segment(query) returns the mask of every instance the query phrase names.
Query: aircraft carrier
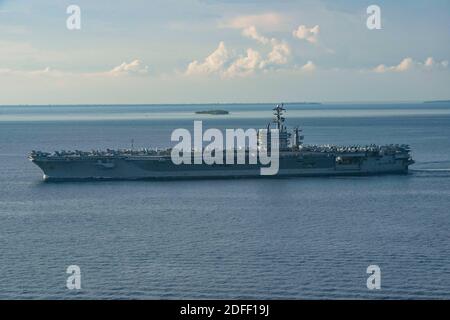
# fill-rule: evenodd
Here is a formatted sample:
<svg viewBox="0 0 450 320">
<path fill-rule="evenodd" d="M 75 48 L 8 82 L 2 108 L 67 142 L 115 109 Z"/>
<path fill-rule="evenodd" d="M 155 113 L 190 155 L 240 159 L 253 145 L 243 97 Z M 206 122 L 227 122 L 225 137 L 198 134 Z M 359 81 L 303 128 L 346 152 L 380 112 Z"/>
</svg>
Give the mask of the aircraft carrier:
<svg viewBox="0 0 450 320">
<path fill-rule="evenodd" d="M 131 149 L 80 151 L 56 151 L 52 153 L 39 151 L 32 151 L 28 158 L 43 171 L 43 178 L 48 181 L 69 180 L 113 180 L 218 178 L 261 177 L 260 169 L 265 166 L 259 163 L 255 164 L 223 164 L 176 164 L 172 161 L 171 154 L 172 149 L 159 150 L 155 149 L 143 149 L 137 150 Z M 275 177 L 286 176 L 327 176 L 350 175 L 396 174 L 407 174 L 409 165 L 415 163 L 412 159 L 408 145 L 356 145 L 348 146 L 326 145 L 307 145 L 303 143 L 304 137 L 301 129 L 297 128 L 287 131 L 284 115 L 285 109 L 282 104 L 274 108 L 275 119 L 267 125 L 267 130 L 258 130 L 258 148 L 270 148 L 267 142 L 267 132 L 274 123 L 279 133 L 279 169 Z M 253 150 L 245 150 L 247 157 Z M 191 157 L 196 157 L 194 151 Z M 236 154 L 239 150 L 232 151 Z"/>
</svg>

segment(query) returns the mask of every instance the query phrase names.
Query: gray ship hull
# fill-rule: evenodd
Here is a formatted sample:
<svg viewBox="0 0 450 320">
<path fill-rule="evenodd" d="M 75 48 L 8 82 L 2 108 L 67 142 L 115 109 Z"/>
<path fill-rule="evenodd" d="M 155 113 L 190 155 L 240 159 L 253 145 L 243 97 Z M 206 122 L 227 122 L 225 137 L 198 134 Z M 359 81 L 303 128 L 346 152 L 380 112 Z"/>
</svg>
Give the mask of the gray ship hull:
<svg viewBox="0 0 450 320">
<path fill-rule="evenodd" d="M 280 154 L 280 167 L 278 173 L 273 176 L 260 176 L 261 165 L 216 164 L 212 165 L 200 164 L 187 164 L 175 165 L 169 156 L 157 156 L 104 157 L 80 159 L 57 158 L 31 159 L 43 172 L 44 180 L 49 181 L 82 180 L 128 180 L 151 179 L 184 179 L 207 178 L 235 178 L 258 177 L 321 176 L 392 174 L 406 174 L 411 161 L 405 158 L 397 158 L 393 155 L 378 157 L 362 157 L 354 156 L 353 161 L 346 163 L 338 162 L 339 155 L 335 154 Z"/>
</svg>

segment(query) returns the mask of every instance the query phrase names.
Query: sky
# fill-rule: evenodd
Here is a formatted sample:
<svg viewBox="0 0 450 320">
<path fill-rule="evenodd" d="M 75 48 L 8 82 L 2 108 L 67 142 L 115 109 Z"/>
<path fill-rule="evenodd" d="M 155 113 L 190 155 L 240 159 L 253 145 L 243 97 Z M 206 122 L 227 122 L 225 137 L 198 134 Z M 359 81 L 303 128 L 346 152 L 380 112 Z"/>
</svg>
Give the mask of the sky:
<svg viewBox="0 0 450 320">
<path fill-rule="evenodd" d="M 120 0 L 113 1 L 93 0 L 0 0 L 0 104 L 106 104 L 270 102 L 298 102 L 302 101 L 335 102 L 365 101 L 371 102 L 439 100 L 450 99 L 450 1 L 446 0 L 249 0 Z M 71 4 L 80 7 L 81 29 L 67 29 L 67 9 Z M 366 10 L 372 4 L 380 7 L 381 29 L 369 29 L 366 22 L 370 15 Z"/>
</svg>

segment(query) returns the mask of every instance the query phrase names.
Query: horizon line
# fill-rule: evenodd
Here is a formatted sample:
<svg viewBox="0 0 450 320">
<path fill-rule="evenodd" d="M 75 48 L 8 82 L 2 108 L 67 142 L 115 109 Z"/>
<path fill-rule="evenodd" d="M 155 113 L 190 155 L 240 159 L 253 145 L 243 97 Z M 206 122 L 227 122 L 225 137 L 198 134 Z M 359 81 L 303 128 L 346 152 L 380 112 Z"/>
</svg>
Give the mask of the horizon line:
<svg viewBox="0 0 450 320">
<path fill-rule="evenodd" d="M 0 104 L 0 107 L 31 106 L 141 106 L 164 105 L 170 106 L 179 105 L 237 105 L 268 104 L 281 104 L 279 103 L 288 104 L 360 104 L 364 103 L 371 104 L 385 104 L 394 103 L 398 104 L 411 103 L 429 103 L 450 102 L 450 99 L 439 99 L 435 100 L 391 100 L 369 101 L 358 100 L 342 101 L 290 101 L 286 102 L 282 101 L 276 102 L 215 102 L 207 102 L 197 103 L 193 102 L 179 103 L 76 103 L 72 104 L 68 103 L 30 104 L 31 103 L 23 104 Z"/>
</svg>

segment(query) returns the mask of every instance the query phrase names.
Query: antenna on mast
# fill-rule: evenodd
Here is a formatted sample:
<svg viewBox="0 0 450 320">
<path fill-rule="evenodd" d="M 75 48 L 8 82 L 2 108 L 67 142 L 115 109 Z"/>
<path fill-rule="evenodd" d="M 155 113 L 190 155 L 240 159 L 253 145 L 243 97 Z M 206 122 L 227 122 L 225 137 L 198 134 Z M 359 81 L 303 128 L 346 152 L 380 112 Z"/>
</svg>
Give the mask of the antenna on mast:
<svg viewBox="0 0 450 320">
<path fill-rule="evenodd" d="M 277 125 L 277 129 L 280 130 L 284 129 L 283 128 L 283 124 L 285 120 L 284 116 L 283 118 L 283 113 L 285 110 L 284 105 L 282 102 L 281 104 L 277 104 L 277 106 L 272 110 L 276 111 L 274 113 L 275 116 L 274 121 Z"/>
</svg>

